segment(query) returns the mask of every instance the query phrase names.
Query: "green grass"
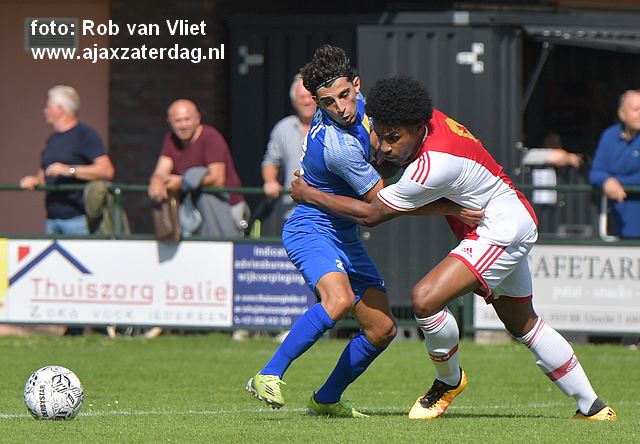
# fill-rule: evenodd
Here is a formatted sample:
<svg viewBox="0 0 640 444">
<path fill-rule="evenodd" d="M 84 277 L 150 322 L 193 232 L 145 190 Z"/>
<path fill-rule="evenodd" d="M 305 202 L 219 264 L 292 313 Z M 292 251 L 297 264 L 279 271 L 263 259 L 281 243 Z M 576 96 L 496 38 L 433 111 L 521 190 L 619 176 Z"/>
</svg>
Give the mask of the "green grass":
<svg viewBox="0 0 640 444">
<path fill-rule="evenodd" d="M 331 419 L 304 416 L 304 405 L 309 395 L 324 381 L 345 344 L 336 340 L 321 341 L 291 366 L 285 378 L 287 406 L 279 411 L 268 409 L 244 391 L 244 384 L 271 356 L 278 344 L 265 340 L 239 343 L 222 334 L 188 336 L 164 336 L 151 341 L 140 338 L 112 340 L 101 336 L 77 337 L 0 337 L 1 378 L 0 383 L 0 442 L 112 442 L 257 443 L 280 442 L 337 443 L 435 442 L 528 443 L 640 442 L 640 383 L 638 379 L 640 351 L 617 346 L 576 346 L 576 351 L 600 396 L 617 410 L 619 420 L 615 423 L 595 423 L 570 420 L 576 405 L 548 381 L 535 365 L 533 356 L 519 344 L 482 346 L 467 342 L 461 342 L 461 362 L 469 377 L 469 386 L 442 418 L 432 421 L 410 421 L 406 414 L 414 401 L 432 382 L 433 370 L 422 342 L 396 341 L 344 395 L 358 408 L 373 415 L 365 419 Z M 37 421 L 29 416 L 22 400 L 22 390 L 29 373 L 45 364 L 59 364 L 71 368 L 79 375 L 85 388 L 85 402 L 79 417 L 69 422 Z"/>
</svg>

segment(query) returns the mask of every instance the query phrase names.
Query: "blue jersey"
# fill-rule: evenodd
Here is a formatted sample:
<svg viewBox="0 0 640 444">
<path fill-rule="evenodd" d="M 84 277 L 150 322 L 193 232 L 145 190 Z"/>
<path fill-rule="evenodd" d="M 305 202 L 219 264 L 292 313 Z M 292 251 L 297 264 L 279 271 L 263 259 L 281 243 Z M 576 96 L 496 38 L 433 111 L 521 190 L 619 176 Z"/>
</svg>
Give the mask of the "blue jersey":
<svg viewBox="0 0 640 444">
<path fill-rule="evenodd" d="M 304 153 L 301 162 L 302 178 L 310 185 L 325 192 L 359 199 L 370 190 L 380 180 L 380 176 L 369 162 L 370 154 L 370 124 L 364 110 L 364 99 L 359 92 L 357 96 L 358 106 L 356 123 L 348 127 L 343 127 L 338 124 L 323 110 L 318 108 L 312 121 L 303 149 Z M 307 204 L 299 204 L 285 225 L 284 231 L 297 232 L 308 232 L 312 229 L 331 234 L 343 239 L 349 239 L 358 237 L 357 225 L 353 222 L 329 213 L 318 207 Z"/>
</svg>

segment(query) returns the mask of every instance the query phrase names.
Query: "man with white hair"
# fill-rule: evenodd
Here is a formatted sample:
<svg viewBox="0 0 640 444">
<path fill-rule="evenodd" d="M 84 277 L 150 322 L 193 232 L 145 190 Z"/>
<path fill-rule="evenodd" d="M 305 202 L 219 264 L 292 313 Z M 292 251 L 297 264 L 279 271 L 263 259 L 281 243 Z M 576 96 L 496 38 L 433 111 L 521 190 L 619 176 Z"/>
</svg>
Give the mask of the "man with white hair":
<svg viewBox="0 0 640 444">
<path fill-rule="evenodd" d="M 42 153 L 40 169 L 36 174 L 23 177 L 20 181 L 20 188 L 33 190 L 39 185 L 79 184 L 98 179 L 112 180 L 114 173 L 114 168 L 96 131 L 78 120 L 78 112 L 80 108 L 80 100 L 77 91 L 69 86 L 57 85 L 48 90 L 48 99 L 44 111 L 46 122 L 53 127 L 55 133 L 50 136 Z M 46 209 L 47 213 L 46 234 L 64 234 L 81 235 L 88 234 L 82 190 L 72 191 L 46 191 Z"/>
<path fill-rule="evenodd" d="M 265 195 L 273 199 L 280 198 L 279 205 L 276 206 L 275 211 L 278 220 L 273 234 L 280 234 L 283 225 L 295 206 L 295 202 L 287 195 L 279 197 L 284 186 L 287 190 L 295 177 L 294 172 L 300 168 L 300 159 L 303 153 L 302 146 L 317 106 L 311 95 L 304 86 L 300 74 L 296 74 L 290 88 L 290 97 L 295 113 L 280 120 L 273 127 L 262 163 L 263 190 Z"/>
<path fill-rule="evenodd" d="M 594 186 L 602 189 L 603 193 L 613 202 L 612 210 L 618 227 L 618 235 L 625 239 L 640 239 L 640 194 L 625 191 L 624 186 L 640 185 L 640 89 L 632 89 L 624 92 L 620 97 L 617 111 L 620 122 L 609 127 L 602 133 L 595 154 L 589 176 L 589 182 Z"/>
</svg>

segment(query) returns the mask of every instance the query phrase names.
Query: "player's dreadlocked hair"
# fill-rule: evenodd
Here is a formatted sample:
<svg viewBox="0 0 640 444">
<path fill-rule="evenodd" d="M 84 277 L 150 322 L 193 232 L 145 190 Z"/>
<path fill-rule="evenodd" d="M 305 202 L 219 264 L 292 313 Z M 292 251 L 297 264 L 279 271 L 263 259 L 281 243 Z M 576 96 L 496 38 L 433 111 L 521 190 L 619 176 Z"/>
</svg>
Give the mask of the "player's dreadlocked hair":
<svg viewBox="0 0 640 444">
<path fill-rule="evenodd" d="M 432 101 L 427 92 L 416 80 L 405 76 L 399 76 L 380 80 L 374 84 L 367 96 L 365 108 L 368 115 L 376 122 L 388 125 L 422 124 L 431 119 L 433 111 Z"/>
<path fill-rule="evenodd" d="M 300 73 L 303 79 L 303 85 L 312 95 L 316 96 L 318 89 L 325 86 L 329 86 L 337 79 L 341 77 L 346 77 L 350 80 L 353 80 L 354 74 L 348 57 L 345 51 L 341 48 L 326 44 L 317 49 L 311 61 L 301 68 Z"/>
</svg>

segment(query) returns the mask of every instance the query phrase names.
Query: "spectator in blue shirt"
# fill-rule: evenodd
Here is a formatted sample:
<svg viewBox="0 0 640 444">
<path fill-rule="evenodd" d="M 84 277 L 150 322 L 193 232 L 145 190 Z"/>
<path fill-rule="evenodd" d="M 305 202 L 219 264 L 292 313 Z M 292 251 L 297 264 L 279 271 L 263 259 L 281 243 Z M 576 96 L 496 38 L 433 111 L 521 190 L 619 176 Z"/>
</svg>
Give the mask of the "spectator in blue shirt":
<svg viewBox="0 0 640 444">
<path fill-rule="evenodd" d="M 620 97 L 618 109 L 619 124 L 612 125 L 602 133 L 595 155 L 589 177 L 589 183 L 602 189 L 607 198 L 613 201 L 613 214 L 618 226 L 618 233 L 621 238 L 640 238 L 640 193 L 628 193 L 624 190 L 625 186 L 640 185 L 640 89 L 625 91 Z"/>
<path fill-rule="evenodd" d="M 99 179 L 111 180 L 114 175 L 114 168 L 96 131 L 79 121 L 77 116 L 80 106 L 80 100 L 77 91 L 69 86 L 58 85 L 48 90 L 48 100 L 44 111 L 46 122 L 54 128 L 54 134 L 50 136 L 42 153 L 40 169 L 36 174 L 23 177 L 20 181 L 20 188 L 33 190 L 39 185 L 80 184 Z M 82 189 L 72 191 L 46 191 L 46 207 L 47 215 L 46 234 L 61 234 L 82 235 L 89 234 L 86 222 Z"/>
</svg>

